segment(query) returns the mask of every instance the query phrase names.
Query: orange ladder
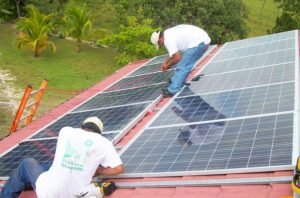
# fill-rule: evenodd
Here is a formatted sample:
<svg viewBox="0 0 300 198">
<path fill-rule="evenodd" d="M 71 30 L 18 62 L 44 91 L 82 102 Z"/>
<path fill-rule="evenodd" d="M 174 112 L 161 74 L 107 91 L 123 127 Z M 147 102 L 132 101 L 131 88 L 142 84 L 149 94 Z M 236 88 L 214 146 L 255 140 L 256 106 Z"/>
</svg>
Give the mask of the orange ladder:
<svg viewBox="0 0 300 198">
<path fill-rule="evenodd" d="M 27 85 L 23 96 L 20 103 L 19 107 L 17 111 L 10 130 L 10 134 L 14 133 L 17 129 L 20 122 L 20 121 L 24 120 L 24 124 L 25 126 L 29 124 L 32 120 L 35 113 L 37 109 L 44 92 L 45 88 L 46 89 L 48 82 L 46 79 L 44 79 L 41 84 L 40 88 L 38 90 L 32 91 L 32 87 L 29 85 Z M 33 102 L 28 104 L 27 105 L 28 101 L 35 95 L 36 93 L 36 95 Z M 23 116 L 24 111 L 26 108 L 28 111 L 27 115 Z"/>
</svg>

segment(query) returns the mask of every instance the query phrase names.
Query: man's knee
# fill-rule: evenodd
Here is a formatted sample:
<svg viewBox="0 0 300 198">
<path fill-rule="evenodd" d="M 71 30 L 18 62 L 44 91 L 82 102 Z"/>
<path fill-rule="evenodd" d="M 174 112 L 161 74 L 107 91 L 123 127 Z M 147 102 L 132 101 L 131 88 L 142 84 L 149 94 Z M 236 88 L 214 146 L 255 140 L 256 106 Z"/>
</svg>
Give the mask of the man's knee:
<svg viewBox="0 0 300 198">
<path fill-rule="evenodd" d="M 38 164 L 37 160 L 36 160 L 33 158 L 26 158 L 22 160 L 21 163 L 23 167 L 33 167 L 37 164 Z"/>
</svg>

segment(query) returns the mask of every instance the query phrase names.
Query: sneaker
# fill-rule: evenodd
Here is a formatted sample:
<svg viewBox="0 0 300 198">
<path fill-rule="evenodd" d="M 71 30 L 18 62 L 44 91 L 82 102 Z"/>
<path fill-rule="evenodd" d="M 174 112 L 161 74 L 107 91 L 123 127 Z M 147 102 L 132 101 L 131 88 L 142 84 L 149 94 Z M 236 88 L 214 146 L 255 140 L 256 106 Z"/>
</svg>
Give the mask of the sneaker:
<svg viewBox="0 0 300 198">
<path fill-rule="evenodd" d="M 175 95 L 176 94 L 174 94 L 170 92 L 166 89 L 167 90 L 163 90 L 162 93 L 163 98 L 169 98 Z"/>
</svg>

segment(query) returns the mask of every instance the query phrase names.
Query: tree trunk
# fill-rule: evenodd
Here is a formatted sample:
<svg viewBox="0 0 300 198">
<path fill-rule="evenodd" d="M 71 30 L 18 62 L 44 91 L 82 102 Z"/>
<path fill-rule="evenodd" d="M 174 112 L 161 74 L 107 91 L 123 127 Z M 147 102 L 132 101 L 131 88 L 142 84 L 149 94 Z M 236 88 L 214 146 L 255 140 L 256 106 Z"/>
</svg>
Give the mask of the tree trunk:
<svg viewBox="0 0 300 198">
<path fill-rule="evenodd" d="M 21 16 L 20 8 L 20 4 L 21 0 L 15 0 L 16 3 L 17 13 L 18 18 L 22 17 Z"/>
<path fill-rule="evenodd" d="M 77 43 L 77 47 L 76 50 L 79 54 L 81 50 L 81 40 L 77 40 L 76 45 Z"/>
</svg>

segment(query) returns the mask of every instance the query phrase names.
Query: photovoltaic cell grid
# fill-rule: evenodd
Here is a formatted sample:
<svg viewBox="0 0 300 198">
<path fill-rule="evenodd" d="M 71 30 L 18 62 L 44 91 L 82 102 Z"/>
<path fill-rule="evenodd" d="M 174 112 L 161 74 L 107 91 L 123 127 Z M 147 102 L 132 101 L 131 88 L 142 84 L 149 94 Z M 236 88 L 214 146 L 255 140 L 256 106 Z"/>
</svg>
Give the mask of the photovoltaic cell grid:
<svg viewBox="0 0 300 198">
<path fill-rule="evenodd" d="M 174 72 L 173 70 L 169 70 L 165 72 L 162 72 L 146 74 L 138 76 L 124 78 L 118 82 L 107 89 L 104 91 L 114 91 L 118 90 L 131 88 L 135 88 L 148 85 L 161 83 L 166 82 L 168 82 L 171 77 L 173 76 Z"/>
<path fill-rule="evenodd" d="M 67 114 L 52 124 L 47 127 L 31 138 L 32 139 L 41 138 L 54 137 L 58 136 L 58 134 L 61 128 L 67 126 L 78 128 L 81 124 L 84 119 L 88 117 L 95 116 L 100 117 L 104 125 L 104 129 L 106 133 L 112 131 L 120 131 L 138 116 L 151 102 L 146 102 L 148 103 L 143 103 L 139 104 L 122 106 L 118 107 L 103 109 L 89 111 L 77 112 Z"/>
<path fill-rule="evenodd" d="M 206 75 L 226 72 L 245 69 L 251 68 L 255 68 L 264 66 L 268 66 L 276 64 L 291 63 L 295 63 L 295 31 L 290 32 L 275 34 L 271 36 L 267 37 L 261 37 L 250 39 L 227 43 L 222 49 L 219 54 L 212 59 L 212 60 L 201 72 Z M 275 39 L 283 39 L 281 40 L 273 40 Z"/>
<path fill-rule="evenodd" d="M 257 86 L 262 86 L 267 84 L 271 84 L 292 81 L 294 81 L 295 75 L 295 63 L 287 63 L 289 64 L 284 64 L 273 66 L 263 67 L 252 69 L 245 71 L 238 71 L 226 73 L 222 73 L 217 75 L 204 76 L 200 78 L 199 83 L 191 83 L 191 85 L 183 90 L 180 94 L 180 96 L 209 93 L 214 92 L 230 90 L 250 87 Z"/>
<path fill-rule="evenodd" d="M 225 51 L 237 48 L 241 48 L 241 47 L 257 45 L 264 43 L 271 42 L 275 42 L 279 40 L 283 40 L 291 38 L 295 38 L 295 31 L 287 31 L 289 32 L 275 33 L 277 34 L 268 35 L 252 38 L 235 41 L 227 43 L 222 50 L 223 51 Z"/>
<path fill-rule="evenodd" d="M 238 57 L 251 56 L 255 55 L 260 54 L 268 53 L 276 51 L 281 51 L 285 49 L 295 48 L 295 38 L 291 38 L 289 39 L 281 40 L 274 42 L 262 43 L 264 44 L 259 45 L 249 46 L 225 51 L 221 51 L 214 59 L 214 61 L 221 61 L 229 59 L 233 59 Z"/>
<path fill-rule="evenodd" d="M 293 114 L 285 114 L 283 115 L 277 115 L 220 122 L 214 122 L 203 124 L 180 126 L 176 126 L 164 128 L 146 129 L 136 140 L 122 155 L 122 159 L 126 167 L 126 173 L 150 173 L 173 172 L 202 171 L 222 169 L 250 168 L 274 165 L 275 166 L 291 164 L 292 145 L 293 133 Z"/>
<path fill-rule="evenodd" d="M 128 90 L 124 90 L 111 92 L 104 92 L 97 95 L 80 106 L 73 110 L 73 112 L 75 112 L 83 110 L 89 110 L 94 109 L 111 107 L 116 106 L 129 104 L 142 102 L 153 101 L 158 97 L 161 95 L 161 90 L 162 84 L 157 84 L 155 85 L 147 86 Z"/>
<path fill-rule="evenodd" d="M 234 171 L 256 170 L 275 170 L 279 166 L 292 168 L 292 158 L 293 152 L 293 142 L 295 107 L 295 76 L 296 54 L 295 46 L 297 31 L 227 43 L 205 67 L 201 73 L 205 75 L 197 82 L 192 82 L 191 86 L 185 88 L 156 118 L 131 144 L 123 149 L 121 157 L 125 163 L 126 169 L 125 176 L 177 175 L 202 174 L 210 174 Z"/>
<path fill-rule="evenodd" d="M 150 126 L 156 126 L 180 124 L 212 120 L 224 119 L 247 116 L 258 115 L 288 111 L 294 111 L 294 82 L 290 83 L 286 83 L 273 85 L 269 85 L 258 87 L 217 93 L 213 94 L 190 96 L 188 97 L 176 98 L 152 124 Z"/>
<path fill-rule="evenodd" d="M 161 64 L 163 63 L 156 63 L 158 64 L 147 65 L 143 66 L 128 76 L 130 77 L 134 76 L 141 75 L 148 73 L 158 72 L 161 71 Z"/>
<path fill-rule="evenodd" d="M 9 152 L 0 157 L 0 175 L 4 177 L 9 177 L 12 173 L 17 167 L 22 159 L 28 157 L 36 159 L 42 165 L 48 164 L 50 163 L 51 164 L 54 158 L 57 140 L 55 139 L 47 139 L 49 140 L 28 141 L 20 144 Z"/>
<path fill-rule="evenodd" d="M 147 61 L 146 65 L 161 64 L 165 59 L 169 57 L 169 55 L 167 54 L 159 56 L 158 56 L 152 59 L 148 62 Z"/>
</svg>

